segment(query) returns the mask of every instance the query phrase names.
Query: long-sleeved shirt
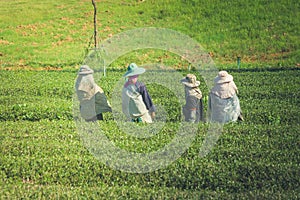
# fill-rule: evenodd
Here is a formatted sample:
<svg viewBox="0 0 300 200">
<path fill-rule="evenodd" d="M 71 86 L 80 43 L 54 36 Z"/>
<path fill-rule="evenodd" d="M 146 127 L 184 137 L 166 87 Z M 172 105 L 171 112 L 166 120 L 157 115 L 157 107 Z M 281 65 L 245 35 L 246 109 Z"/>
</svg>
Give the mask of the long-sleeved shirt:
<svg viewBox="0 0 300 200">
<path fill-rule="evenodd" d="M 223 99 L 229 98 L 233 97 L 237 92 L 238 94 L 238 89 L 234 81 L 229 81 L 231 82 L 227 82 L 219 84 L 215 84 L 213 88 L 211 89 L 211 93 Z"/>
<path fill-rule="evenodd" d="M 144 83 L 137 81 L 136 84 L 135 84 L 138 90 L 138 91 L 142 96 L 143 101 L 145 104 L 148 111 L 149 109 L 149 112 L 155 112 L 155 106 L 152 101 L 150 94 L 149 94 L 147 89 Z"/>
<path fill-rule="evenodd" d="M 129 117 L 136 117 L 144 115 L 147 112 L 155 112 L 155 107 L 149 94 L 145 85 L 141 82 L 137 81 L 134 85 L 126 83 L 124 86 L 122 93 L 122 109 L 125 115 Z"/>
<path fill-rule="evenodd" d="M 112 109 L 110 104 L 107 99 L 105 94 L 102 88 L 95 83 L 92 73 L 87 75 L 79 75 L 76 81 L 75 87 L 78 99 L 80 103 L 80 110 L 81 116 L 85 119 L 90 119 L 97 115 L 98 114 L 106 112 L 112 112 Z"/>
</svg>

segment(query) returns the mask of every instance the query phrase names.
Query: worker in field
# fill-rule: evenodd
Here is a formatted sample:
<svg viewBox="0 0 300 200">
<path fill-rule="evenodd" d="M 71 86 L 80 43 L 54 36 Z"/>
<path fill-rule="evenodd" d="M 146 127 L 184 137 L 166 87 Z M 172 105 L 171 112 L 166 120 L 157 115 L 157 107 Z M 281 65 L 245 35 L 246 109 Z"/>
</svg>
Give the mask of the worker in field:
<svg viewBox="0 0 300 200">
<path fill-rule="evenodd" d="M 132 63 L 128 66 L 127 71 L 124 75 L 127 80 L 123 87 L 122 92 L 122 111 L 127 117 L 130 121 L 135 122 L 152 123 L 155 116 L 155 107 L 149 94 L 145 84 L 139 81 L 138 80 L 139 75 L 144 73 L 145 69 L 137 66 L 135 63 Z"/>
<path fill-rule="evenodd" d="M 190 122 L 196 123 L 200 121 L 204 121 L 203 116 L 203 108 L 202 93 L 200 89 L 199 90 L 200 81 L 196 81 L 196 76 L 193 74 L 187 74 L 182 80 L 181 78 L 181 82 L 184 86 L 185 90 L 185 98 L 186 102 L 183 108 L 183 112 L 185 119 L 185 121 Z"/>
<path fill-rule="evenodd" d="M 95 83 L 93 75 L 94 71 L 88 66 L 86 65 L 82 65 L 79 70 L 75 86 L 77 96 L 80 103 L 80 113 L 82 117 L 83 118 L 88 122 L 93 122 L 99 120 L 103 120 L 103 113 L 108 112 L 112 112 L 112 109 L 110 104 L 107 99 L 105 94 L 102 88 Z"/>
<path fill-rule="evenodd" d="M 238 88 L 233 80 L 233 76 L 226 71 L 220 71 L 214 80 L 214 85 L 210 92 L 209 96 L 209 100 L 210 120 L 213 122 L 227 123 L 228 122 L 240 120 L 242 121 L 244 120 L 241 112 L 240 103 L 237 95 L 238 93 Z"/>
</svg>

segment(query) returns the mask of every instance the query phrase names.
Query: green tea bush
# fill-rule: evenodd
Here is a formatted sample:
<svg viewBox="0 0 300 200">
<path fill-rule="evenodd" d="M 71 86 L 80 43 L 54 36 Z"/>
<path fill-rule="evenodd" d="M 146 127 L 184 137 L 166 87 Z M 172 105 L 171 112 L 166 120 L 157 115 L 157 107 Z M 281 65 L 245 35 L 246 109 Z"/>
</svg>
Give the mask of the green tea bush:
<svg viewBox="0 0 300 200">
<path fill-rule="evenodd" d="M 208 124 L 199 124 L 196 137 L 188 150 L 178 159 L 165 168 L 143 174 L 127 173 L 111 169 L 106 164 L 92 156 L 89 151 L 84 145 L 73 119 L 73 107 L 72 96 L 76 72 L 49 72 L 27 71 L 0 72 L 2 84 L 0 91 L 1 110 L 0 117 L 0 153 L 0 172 L 1 198 L 18 197 L 27 199 L 34 198 L 66 198 L 79 197 L 86 198 L 99 196 L 116 198 L 120 196 L 132 198 L 162 198 L 237 198 L 241 199 L 256 198 L 282 198 L 293 199 L 298 198 L 299 184 L 299 135 L 299 114 L 298 101 L 299 91 L 299 70 L 261 71 L 237 71 L 231 70 L 239 90 L 239 96 L 245 120 L 244 122 L 231 123 L 224 125 L 222 134 L 210 153 L 205 157 L 198 156 L 208 129 Z M 153 97 L 154 102 L 165 106 L 169 116 L 169 120 L 158 134 L 148 139 L 135 138 L 121 131 L 111 116 L 105 121 L 99 122 L 99 126 L 110 140 L 117 146 L 128 151 L 139 152 L 153 152 L 165 146 L 174 136 L 177 129 L 176 125 L 179 119 L 180 106 L 175 96 L 166 99 L 165 92 L 169 93 L 168 89 L 151 83 L 148 88 Z M 119 71 L 108 71 L 109 76 L 96 79 L 111 100 L 115 81 L 119 80 L 123 73 Z M 204 85 L 199 86 L 207 96 L 208 92 Z M 2 77 L 8 77 L 14 82 Z M 183 75 L 188 71 L 182 71 Z"/>
<path fill-rule="evenodd" d="M 61 188 L 93 188 L 103 192 L 105 187 L 113 190 L 111 194 L 104 192 L 107 195 L 121 195 L 115 190 L 125 188 L 135 188 L 138 193 L 131 192 L 127 195 L 143 195 L 142 188 L 148 188 L 165 196 L 174 195 L 170 190 L 175 189 L 178 196 L 185 195 L 192 196 L 199 195 L 210 196 L 215 194 L 224 197 L 245 196 L 253 194 L 270 197 L 272 191 L 279 195 L 296 197 L 294 191 L 299 187 L 298 170 L 298 153 L 297 146 L 298 136 L 292 132 L 299 131 L 299 127 L 291 127 L 283 132 L 280 126 L 271 127 L 262 125 L 236 124 L 229 124 L 224 127 L 223 134 L 211 153 L 203 159 L 198 155 L 206 128 L 201 126 L 193 144 L 183 156 L 166 168 L 146 174 L 132 174 L 110 169 L 101 162 L 97 160 L 86 150 L 78 136 L 73 122 L 64 120 L 52 121 L 43 120 L 39 122 L 19 121 L 17 127 L 15 122 L 6 122 L 6 126 L 1 126 L 1 136 L 1 164 L 1 178 L 4 182 L 13 184 L 12 191 L 7 194 L 13 194 L 15 186 L 25 195 L 42 190 L 47 190 L 50 194 L 40 194 L 45 196 L 54 195 L 50 188 L 57 186 Z M 28 193 L 25 188 L 33 186 L 37 187 Z M 123 139 L 114 138 L 118 145 L 118 141 Z M 84 195 L 93 195 L 92 191 Z M 66 190 L 72 194 L 72 189 Z M 76 193 L 72 195 L 80 195 Z"/>
</svg>

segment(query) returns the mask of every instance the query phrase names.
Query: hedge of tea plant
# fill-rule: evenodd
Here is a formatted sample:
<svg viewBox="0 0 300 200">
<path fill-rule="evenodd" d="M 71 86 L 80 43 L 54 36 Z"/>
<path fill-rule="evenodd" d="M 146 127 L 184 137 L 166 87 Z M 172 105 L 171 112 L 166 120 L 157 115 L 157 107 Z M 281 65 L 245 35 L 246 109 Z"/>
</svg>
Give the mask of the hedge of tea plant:
<svg viewBox="0 0 300 200">
<path fill-rule="evenodd" d="M 67 119 L 71 120 L 73 117 L 73 103 L 74 87 L 76 75 L 76 71 L 69 72 L 45 71 L 40 72 L 28 71 L 1 71 L 0 102 L 1 109 L 0 120 L 27 120 L 34 121 L 44 119 L 54 120 L 57 119 Z M 253 71 L 241 71 L 231 70 L 239 89 L 239 95 L 243 112 L 249 123 L 278 124 L 297 124 L 299 120 L 298 108 L 299 102 L 297 87 L 299 86 L 299 70 Z M 173 92 L 162 86 L 149 83 L 148 87 L 155 103 L 164 106 L 169 114 L 169 121 L 180 120 L 180 106 L 178 100 Z M 106 77 L 99 78 L 98 82 L 104 90 L 110 100 L 115 86 L 114 83 L 122 78 L 122 72 L 115 72 L 111 71 Z M 198 79 L 203 82 L 200 87 L 203 93 L 203 98 L 207 108 L 207 102 L 208 90 L 200 74 Z M 181 72 L 183 76 L 189 72 Z"/>
<path fill-rule="evenodd" d="M 93 156 L 84 145 L 73 119 L 73 104 L 72 100 L 76 71 L 0 71 L 1 86 L 0 91 L 1 112 L 0 131 L 1 152 L 0 157 L 0 174 L 1 198 L 48 199 L 86 198 L 91 199 L 106 198 L 159 199 L 195 199 L 202 198 L 245 199 L 258 198 L 295 199 L 299 198 L 299 99 L 299 70 L 279 70 L 238 71 L 229 69 L 239 89 L 239 96 L 245 120 L 244 122 L 225 124 L 222 134 L 210 153 L 205 157 L 198 156 L 208 128 L 208 124 L 199 124 L 196 137 L 189 149 L 177 160 L 165 168 L 148 173 L 140 174 L 128 173 L 111 169 Z M 179 118 L 172 115 L 180 115 L 173 110 L 179 109 L 175 96 L 165 105 L 170 116 L 165 126 L 157 136 L 150 139 L 144 139 L 128 136 L 118 129 L 112 118 L 98 123 L 105 131 L 108 138 L 121 148 L 132 151 L 145 152 L 152 152 L 166 145 L 174 135 Z M 108 77 L 102 77 L 98 82 L 111 100 L 113 84 L 124 72 L 110 71 Z M 165 103 L 165 97 L 161 97 L 161 90 L 168 90 L 153 84 L 148 86 L 156 103 Z M 208 94 L 207 89 L 201 85 L 204 95 Z M 183 77 L 188 71 L 182 71 Z M 196 73 L 200 80 L 200 75 Z"/>
</svg>

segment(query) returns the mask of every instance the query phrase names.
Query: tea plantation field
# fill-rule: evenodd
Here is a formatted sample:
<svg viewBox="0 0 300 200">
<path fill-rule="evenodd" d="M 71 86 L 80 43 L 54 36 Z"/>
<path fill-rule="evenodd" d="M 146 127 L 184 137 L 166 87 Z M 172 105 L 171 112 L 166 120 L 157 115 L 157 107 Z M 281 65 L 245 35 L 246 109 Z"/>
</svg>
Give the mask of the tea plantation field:
<svg viewBox="0 0 300 200">
<path fill-rule="evenodd" d="M 129 173 L 111 169 L 91 155 L 81 140 L 73 118 L 73 104 L 72 97 L 77 70 L 47 71 L 34 71 L 20 70 L 10 71 L 0 70 L 0 176 L 0 199 L 203 199 L 298 199 L 300 191 L 300 172 L 299 168 L 300 158 L 300 142 L 299 129 L 300 115 L 299 100 L 300 70 L 296 68 L 271 70 L 265 69 L 237 70 L 227 69 L 233 75 L 239 90 L 239 96 L 245 119 L 244 122 L 231 123 L 224 125 L 222 133 L 217 143 L 206 157 L 199 157 L 199 152 L 208 128 L 208 123 L 199 124 L 195 139 L 192 144 L 182 156 L 167 167 L 148 173 Z M 169 118 L 159 135 L 149 139 L 134 138 L 123 134 L 116 126 L 112 117 L 106 116 L 106 120 L 97 124 L 105 128 L 107 136 L 122 148 L 147 152 L 160 148 L 170 140 L 174 135 L 172 131 L 178 122 L 175 110 L 181 109 L 171 99 L 167 99 L 170 103 L 165 105 Z M 108 71 L 107 76 L 97 80 L 107 94 L 109 99 L 116 80 L 122 76 L 123 71 Z M 148 85 L 155 103 L 161 103 L 166 102 L 166 98 L 160 95 L 162 89 L 157 85 Z M 203 83 L 201 89 L 206 96 L 208 92 Z M 182 77 L 188 72 L 182 70 Z M 202 75 L 195 72 L 200 80 Z"/>
<path fill-rule="evenodd" d="M 300 3 L 296 0 L 244 0 L 234 1 L 212 0 L 95 0 L 97 7 L 97 43 L 108 41 L 122 33 L 141 28 L 160 28 L 169 29 L 188 36 L 205 48 L 220 70 L 225 69 L 234 76 L 235 82 L 239 89 L 239 96 L 245 121 L 225 124 L 216 143 L 206 156 L 200 156 L 207 137 L 210 123 L 198 123 L 195 137 L 188 149 L 176 160 L 165 167 L 146 173 L 130 173 L 110 168 L 103 160 L 96 159 L 85 144 L 77 125 L 78 118 L 73 112 L 78 108 L 74 99 L 74 86 L 78 68 L 87 56 L 87 52 L 93 48 L 94 24 L 94 11 L 90 0 L 16 0 L 10 1 L 0 0 L 0 193 L 0 199 L 300 199 L 300 139 L 299 134 L 300 110 L 299 91 L 300 83 L 300 38 Z M 169 89 L 157 84 L 146 83 L 155 104 L 163 107 L 167 117 L 161 130 L 150 138 L 139 138 L 126 133 L 117 126 L 115 116 L 110 114 L 105 115 L 105 120 L 94 125 L 104 130 L 106 137 L 118 147 L 127 151 L 145 153 L 154 152 L 169 144 L 175 136 L 181 119 L 181 106 L 176 97 Z M 112 61 L 105 77 L 99 75 L 97 82 L 105 91 L 110 101 L 114 99 L 114 90 L 116 82 L 121 79 L 127 65 L 131 60 L 141 65 L 148 63 L 156 63 L 168 66 L 185 77 L 191 63 L 180 54 L 176 55 L 164 48 L 131 50 Z M 207 109 L 208 88 L 204 83 L 205 76 L 198 71 L 193 71 L 201 82 L 200 88 L 204 96 L 205 113 Z M 241 67 L 237 67 L 237 57 L 241 59 Z M 161 122 L 157 120 L 153 126 Z M 174 78 L 174 82 L 180 81 Z"/>
</svg>

